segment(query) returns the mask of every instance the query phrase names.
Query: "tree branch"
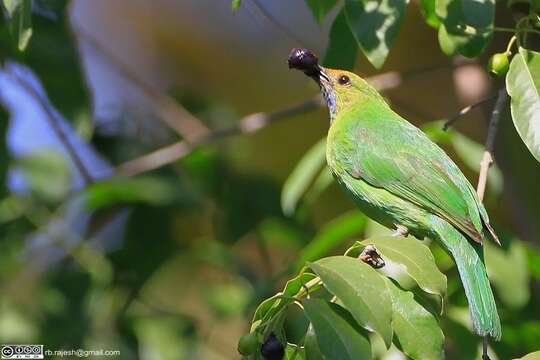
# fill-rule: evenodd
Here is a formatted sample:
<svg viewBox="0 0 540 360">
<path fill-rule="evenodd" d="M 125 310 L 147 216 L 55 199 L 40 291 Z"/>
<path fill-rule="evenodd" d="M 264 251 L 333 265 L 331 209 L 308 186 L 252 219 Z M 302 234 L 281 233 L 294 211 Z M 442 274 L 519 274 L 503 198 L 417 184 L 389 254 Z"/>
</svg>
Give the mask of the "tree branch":
<svg viewBox="0 0 540 360">
<path fill-rule="evenodd" d="M 129 65 L 110 51 L 94 37 L 81 27 L 72 23 L 72 30 L 79 39 L 84 41 L 91 46 L 107 59 L 111 65 L 115 67 L 117 71 L 139 88 L 148 98 L 152 100 L 156 110 L 160 114 L 159 118 L 168 126 L 188 141 L 191 142 L 200 137 L 207 135 L 209 130 L 203 123 L 203 122 L 189 112 L 174 99 L 168 95 L 157 89 L 151 84 L 146 81 L 135 71 L 131 69 Z"/>
<path fill-rule="evenodd" d="M 480 171 L 477 189 L 477 193 L 481 202 L 484 196 L 487 180 L 487 175 L 489 168 L 493 162 L 493 155 L 495 139 L 501 112 L 507 101 L 508 96 L 505 86 L 499 90 L 496 103 L 492 113 L 488 128 L 488 131 L 485 144 L 485 149 L 483 157 L 480 163 Z"/>
<path fill-rule="evenodd" d="M 132 176 L 155 169 L 178 160 L 189 153 L 195 148 L 231 136 L 243 134 L 250 134 L 255 132 L 269 124 L 288 117 L 312 111 L 322 106 L 321 96 L 317 96 L 304 102 L 285 109 L 269 113 L 255 113 L 242 118 L 238 124 L 224 129 L 215 131 L 192 142 L 180 141 L 164 147 L 135 159 L 125 162 L 117 167 L 115 173 L 121 175 L 128 176 Z"/>
<path fill-rule="evenodd" d="M 475 108 L 485 104 L 486 103 L 497 98 L 497 95 L 493 95 L 489 97 L 481 100 L 473 104 L 467 106 L 463 108 L 456 114 L 450 118 L 444 123 L 443 128 L 444 131 L 448 130 L 448 128 L 454 124 L 457 120 L 468 113 Z"/>
<path fill-rule="evenodd" d="M 49 125 L 64 147 L 68 155 L 81 175 L 85 184 L 85 186 L 95 181 L 79 156 L 74 146 L 70 142 L 67 136 L 58 122 L 57 115 L 51 108 L 51 106 L 46 98 L 36 91 L 32 84 L 31 84 L 23 78 L 12 74 L 7 74 L 15 81 L 24 88 L 27 93 L 34 98 L 45 113 L 45 117 Z"/>
</svg>

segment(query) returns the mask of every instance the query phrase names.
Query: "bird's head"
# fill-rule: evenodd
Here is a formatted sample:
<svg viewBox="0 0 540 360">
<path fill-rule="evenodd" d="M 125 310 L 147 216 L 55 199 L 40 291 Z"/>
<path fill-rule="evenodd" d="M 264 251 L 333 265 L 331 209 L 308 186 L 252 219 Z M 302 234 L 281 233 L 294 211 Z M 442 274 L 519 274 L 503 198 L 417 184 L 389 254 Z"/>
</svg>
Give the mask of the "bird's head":
<svg viewBox="0 0 540 360">
<path fill-rule="evenodd" d="M 302 71 L 308 76 L 317 82 L 326 101 L 330 112 L 331 118 L 339 111 L 344 110 L 350 106 L 369 97 L 374 95 L 372 87 L 363 79 L 359 76 L 349 71 L 326 68 L 319 65 L 318 60 L 315 54 L 309 50 L 305 49 L 293 48 L 290 53 L 288 59 L 289 68 L 293 68 Z"/>
</svg>

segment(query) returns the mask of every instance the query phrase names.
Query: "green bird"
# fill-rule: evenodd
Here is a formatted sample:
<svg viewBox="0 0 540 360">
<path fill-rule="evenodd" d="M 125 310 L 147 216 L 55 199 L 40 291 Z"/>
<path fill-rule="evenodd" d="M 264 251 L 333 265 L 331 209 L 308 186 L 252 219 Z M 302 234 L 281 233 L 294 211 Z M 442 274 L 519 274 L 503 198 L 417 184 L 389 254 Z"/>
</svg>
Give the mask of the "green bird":
<svg viewBox="0 0 540 360">
<path fill-rule="evenodd" d="M 458 269 L 469 305 L 474 331 L 479 335 L 485 337 L 489 335 L 498 341 L 501 336 L 501 327 L 496 305 L 484 264 L 482 241 L 487 238 L 499 243 L 497 236 L 490 224 L 488 215 L 474 189 L 457 166 L 440 147 L 433 142 L 419 129 L 394 112 L 382 96 L 362 78 L 348 71 L 324 68 L 318 65 L 316 56 L 307 49 L 293 49 L 289 57 L 289 66 L 303 71 L 318 83 L 329 110 L 330 124 L 327 139 L 326 157 L 329 168 L 343 189 L 352 196 L 361 211 L 374 220 L 404 236 L 410 234 L 420 239 L 427 237 L 434 239 L 453 257 Z"/>
</svg>

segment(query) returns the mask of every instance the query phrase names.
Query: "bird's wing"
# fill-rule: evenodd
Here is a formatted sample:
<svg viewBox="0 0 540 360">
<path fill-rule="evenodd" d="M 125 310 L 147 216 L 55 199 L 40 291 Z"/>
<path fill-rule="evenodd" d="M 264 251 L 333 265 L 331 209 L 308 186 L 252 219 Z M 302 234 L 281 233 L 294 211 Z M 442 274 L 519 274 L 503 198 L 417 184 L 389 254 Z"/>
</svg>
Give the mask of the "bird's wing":
<svg viewBox="0 0 540 360">
<path fill-rule="evenodd" d="M 364 180 L 373 186 L 383 188 L 397 196 L 413 203 L 445 219 L 476 241 L 481 243 L 484 225 L 491 231 L 487 214 L 478 199 L 473 188 L 459 169 L 448 156 L 421 131 L 390 110 L 385 113 L 378 112 L 377 116 L 392 116 L 391 121 L 361 121 L 355 131 L 349 131 L 350 141 L 355 143 L 347 171 L 353 177 Z"/>
</svg>

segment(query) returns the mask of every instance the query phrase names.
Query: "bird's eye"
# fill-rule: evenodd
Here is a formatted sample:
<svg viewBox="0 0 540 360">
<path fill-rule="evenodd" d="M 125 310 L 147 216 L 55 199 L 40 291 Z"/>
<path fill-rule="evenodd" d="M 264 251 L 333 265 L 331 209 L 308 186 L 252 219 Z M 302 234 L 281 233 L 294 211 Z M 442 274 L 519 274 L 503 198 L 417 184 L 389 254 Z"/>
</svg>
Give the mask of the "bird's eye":
<svg viewBox="0 0 540 360">
<path fill-rule="evenodd" d="M 341 85 L 346 85 L 350 83 L 350 79 L 349 77 L 345 75 L 341 75 L 338 79 L 338 83 Z"/>
</svg>

